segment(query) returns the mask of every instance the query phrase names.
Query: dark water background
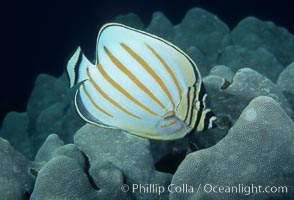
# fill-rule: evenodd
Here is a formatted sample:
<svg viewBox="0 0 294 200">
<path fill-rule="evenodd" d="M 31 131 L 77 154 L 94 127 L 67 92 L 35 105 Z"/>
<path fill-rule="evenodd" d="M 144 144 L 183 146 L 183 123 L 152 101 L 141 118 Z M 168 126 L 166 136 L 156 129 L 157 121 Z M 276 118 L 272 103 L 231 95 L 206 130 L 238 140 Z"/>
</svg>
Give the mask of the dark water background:
<svg viewBox="0 0 294 200">
<path fill-rule="evenodd" d="M 1 73 L 0 84 L 1 88 L 0 97 L 0 125 L 7 112 L 12 110 L 21 112 L 25 110 L 26 104 L 32 90 L 35 79 L 39 73 L 46 73 L 55 76 L 60 76 L 64 70 L 67 61 L 79 44 L 87 55 L 94 55 L 97 32 L 104 23 L 112 21 L 119 14 L 126 14 L 129 12 L 133 12 L 140 16 L 147 26 L 154 11 L 161 11 L 175 24 L 179 23 L 189 9 L 193 7 L 201 7 L 215 14 L 231 28 L 232 28 L 242 19 L 247 16 L 252 15 L 264 20 L 274 21 L 278 25 L 287 28 L 290 32 L 294 33 L 294 16 L 293 7 L 290 0 L 286 1 L 280 0 L 267 1 L 249 0 L 245 1 L 227 0 L 222 1 L 214 0 L 193 0 L 189 1 L 153 0 L 134 0 L 116 1 L 110 0 L 104 1 L 96 0 L 74 0 L 70 1 L 66 0 L 30 0 L 26 1 L 20 0 L 15 1 L 8 1 L 0 6 L 0 27 L 1 50 L 0 59 Z"/>
</svg>

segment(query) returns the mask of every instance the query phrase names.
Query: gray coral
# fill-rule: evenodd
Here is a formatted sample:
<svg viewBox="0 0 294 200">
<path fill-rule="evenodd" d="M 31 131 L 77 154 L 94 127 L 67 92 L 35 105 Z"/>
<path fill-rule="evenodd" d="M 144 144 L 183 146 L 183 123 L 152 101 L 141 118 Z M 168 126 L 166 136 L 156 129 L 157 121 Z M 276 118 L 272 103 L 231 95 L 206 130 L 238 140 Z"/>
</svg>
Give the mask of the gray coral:
<svg viewBox="0 0 294 200">
<path fill-rule="evenodd" d="M 282 107 L 276 101 L 269 97 L 261 97 L 254 98 L 244 110 L 225 138 L 213 147 L 190 154 L 186 158 L 173 177 L 172 184 L 179 185 L 186 184 L 193 187 L 197 190 L 200 184 L 200 191 L 192 193 L 170 193 L 170 199 L 270 199 L 291 199 L 294 194 L 293 188 L 294 184 L 293 176 L 294 170 L 291 166 L 294 161 L 294 123 L 284 111 Z M 248 196 L 245 191 L 223 193 L 210 191 L 210 185 L 219 187 L 234 186 L 239 187 L 239 184 L 246 186 L 253 184 L 257 187 L 261 185 L 264 192 L 266 186 L 286 186 L 289 192 L 272 193 L 254 192 Z"/>
<path fill-rule="evenodd" d="M 1 160 L 0 171 L 0 189 L 1 199 L 6 200 L 19 199 L 23 199 L 27 198 L 33 189 L 34 185 L 34 178 L 30 171 L 32 167 L 31 163 L 22 155 L 18 152 L 11 146 L 7 140 L 0 138 L 0 156 Z"/>
</svg>

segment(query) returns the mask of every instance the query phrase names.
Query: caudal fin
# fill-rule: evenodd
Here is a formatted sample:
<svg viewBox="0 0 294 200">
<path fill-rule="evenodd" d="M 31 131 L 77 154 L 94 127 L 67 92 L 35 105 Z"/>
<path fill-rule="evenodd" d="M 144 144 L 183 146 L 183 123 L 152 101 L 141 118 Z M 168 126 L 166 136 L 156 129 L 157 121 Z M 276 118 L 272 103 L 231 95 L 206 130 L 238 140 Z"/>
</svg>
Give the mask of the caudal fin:
<svg viewBox="0 0 294 200">
<path fill-rule="evenodd" d="M 83 81 L 88 79 L 88 77 L 86 71 L 87 67 L 89 67 L 93 65 L 84 55 L 82 52 L 80 47 L 78 47 L 78 48 L 73 55 L 69 60 L 67 64 L 67 73 L 69 77 L 70 81 L 70 88 L 74 86 L 76 84 Z"/>
</svg>

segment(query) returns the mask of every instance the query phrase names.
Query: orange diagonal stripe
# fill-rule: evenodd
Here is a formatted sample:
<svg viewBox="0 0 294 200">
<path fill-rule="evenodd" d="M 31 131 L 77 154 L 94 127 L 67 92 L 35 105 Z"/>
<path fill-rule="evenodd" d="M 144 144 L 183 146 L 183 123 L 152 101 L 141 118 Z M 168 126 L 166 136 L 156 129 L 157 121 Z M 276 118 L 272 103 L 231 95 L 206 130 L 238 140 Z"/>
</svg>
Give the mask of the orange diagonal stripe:
<svg viewBox="0 0 294 200">
<path fill-rule="evenodd" d="M 112 115 L 97 105 L 87 90 L 84 83 L 83 85 L 82 83 L 82 86 L 86 95 L 89 99 L 96 109 L 108 116 L 112 118 L 113 118 L 113 115 Z"/>
<path fill-rule="evenodd" d="M 114 87 L 124 95 L 130 100 L 146 111 L 155 116 L 158 116 L 158 114 L 157 114 L 144 105 L 123 88 L 109 76 L 100 64 L 99 63 L 97 67 L 102 76 Z"/>
<path fill-rule="evenodd" d="M 141 57 L 128 46 L 124 43 L 121 43 L 121 45 L 136 61 L 140 63 L 141 66 L 153 77 L 163 90 L 168 97 L 173 106 L 173 108 L 175 107 L 172 96 L 171 95 L 165 84 L 164 84 L 162 80 L 156 73 L 148 64 L 145 60 Z"/>
<path fill-rule="evenodd" d="M 164 66 L 172 78 L 174 82 L 176 85 L 179 95 L 180 97 L 182 93 L 180 86 L 180 85 L 175 75 L 170 67 L 160 55 L 156 52 L 154 48 L 153 48 L 149 45 L 146 43 L 145 44 L 151 51 L 160 61 Z"/>
<path fill-rule="evenodd" d="M 158 104 L 161 108 L 166 109 L 164 105 L 160 102 L 148 88 L 132 73 L 114 56 L 105 46 L 104 49 L 106 53 L 113 63 L 124 73 L 142 90 L 151 98 Z"/>
<path fill-rule="evenodd" d="M 172 121 L 168 124 L 160 126 L 162 127 L 160 128 L 166 128 L 175 124 L 175 122 L 176 124 L 178 120 L 176 117 L 176 119 Z"/>
<path fill-rule="evenodd" d="M 90 73 L 89 74 L 89 70 L 87 67 L 87 74 L 88 76 L 90 81 L 98 92 L 107 100 L 112 104 L 122 111 L 131 116 L 138 119 L 140 119 L 142 118 L 130 112 L 124 108 L 117 102 L 107 95 L 94 81 Z"/>
</svg>

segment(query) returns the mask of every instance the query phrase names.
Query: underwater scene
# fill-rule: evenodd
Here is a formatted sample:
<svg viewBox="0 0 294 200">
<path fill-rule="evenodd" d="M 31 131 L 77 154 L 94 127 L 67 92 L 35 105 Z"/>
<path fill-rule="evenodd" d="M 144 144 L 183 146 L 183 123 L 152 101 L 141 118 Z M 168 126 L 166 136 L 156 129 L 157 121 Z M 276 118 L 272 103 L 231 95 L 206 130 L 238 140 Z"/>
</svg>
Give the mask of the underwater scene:
<svg viewBox="0 0 294 200">
<path fill-rule="evenodd" d="M 294 35 L 284 27 L 249 14 L 232 27 L 212 12 L 200 7 L 190 7 L 178 23 L 172 22 L 163 11 L 154 11 L 147 25 L 140 17 L 140 13 L 117 13 L 115 18 L 105 20 L 95 33 L 95 38 L 92 42 L 93 53 L 71 36 L 74 42 L 64 58 L 64 65 L 58 66 L 62 72 L 57 76 L 44 73 L 38 74 L 23 112 L 8 109 L 0 125 L 0 200 L 154 200 L 188 200 L 249 199 L 254 200 L 267 199 L 294 200 Z"/>
</svg>

